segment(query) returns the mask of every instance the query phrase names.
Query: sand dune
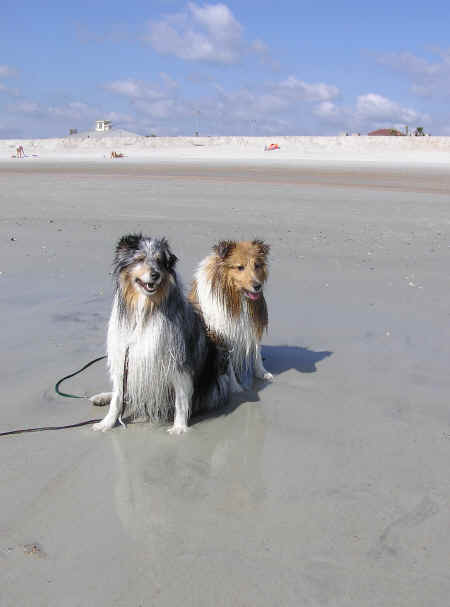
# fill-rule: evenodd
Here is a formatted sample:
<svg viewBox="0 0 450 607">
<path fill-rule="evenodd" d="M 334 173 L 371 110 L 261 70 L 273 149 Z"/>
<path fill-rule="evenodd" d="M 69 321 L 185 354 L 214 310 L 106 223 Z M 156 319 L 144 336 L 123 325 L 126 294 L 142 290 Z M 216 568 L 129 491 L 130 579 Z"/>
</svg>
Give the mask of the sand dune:
<svg viewBox="0 0 450 607">
<path fill-rule="evenodd" d="M 162 161 L 167 160 L 213 162 L 239 162 L 246 160 L 279 163 L 288 163 L 307 160 L 337 162 L 343 161 L 404 162 L 437 164 L 450 162 L 450 137 L 370 137 L 366 136 L 306 137 L 296 136 L 248 137 L 239 136 L 231 137 L 147 137 L 123 131 L 111 131 L 105 134 L 92 132 L 62 138 L 18 140 L 0 140 L 0 158 L 11 158 L 18 144 L 23 145 L 26 155 L 36 154 L 41 158 L 65 160 L 90 159 L 109 159 L 111 151 L 121 152 L 135 161 L 141 160 Z M 280 150 L 266 152 L 263 148 L 273 142 L 280 144 Z"/>
</svg>

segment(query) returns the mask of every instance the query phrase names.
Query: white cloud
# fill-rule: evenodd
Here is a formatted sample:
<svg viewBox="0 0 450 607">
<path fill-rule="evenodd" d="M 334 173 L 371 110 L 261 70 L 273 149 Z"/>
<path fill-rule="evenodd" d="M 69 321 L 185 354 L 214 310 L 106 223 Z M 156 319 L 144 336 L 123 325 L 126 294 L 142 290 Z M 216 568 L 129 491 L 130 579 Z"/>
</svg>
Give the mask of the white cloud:
<svg viewBox="0 0 450 607">
<path fill-rule="evenodd" d="M 112 121 L 116 127 L 124 124 L 133 122 L 133 118 L 128 114 L 113 111 L 105 112 L 96 106 L 91 105 L 81 102 L 70 102 L 61 106 L 50 106 L 44 110 L 45 114 L 50 118 L 65 120 L 78 121 L 85 124 L 89 124 L 93 128 L 94 121 L 100 118 Z"/>
<path fill-rule="evenodd" d="M 448 96 L 450 93 L 450 50 L 435 49 L 434 51 L 440 58 L 441 60 L 433 63 L 409 52 L 393 53 L 387 53 L 377 56 L 377 62 L 388 67 L 404 76 L 411 81 L 411 89 L 414 94 L 425 97 L 438 96 Z"/>
<path fill-rule="evenodd" d="M 31 100 L 23 99 L 16 103 L 10 104 L 7 108 L 8 112 L 13 115 L 37 119 L 43 124 L 51 125 L 63 123 L 69 121 L 73 123 L 69 126 L 77 126 L 77 123 L 82 128 L 93 128 L 95 120 L 101 117 L 112 121 L 116 126 L 120 125 L 131 124 L 134 120 L 130 115 L 116 112 L 105 112 L 96 106 L 77 101 L 69 102 L 62 105 L 55 105 L 45 106 Z"/>
<path fill-rule="evenodd" d="M 148 83 L 131 79 L 120 80 L 111 82 L 103 85 L 104 89 L 129 99 L 132 109 L 137 113 L 152 117 L 156 119 L 164 120 L 170 117 L 176 118 L 186 114 L 189 103 L 178 101 L 178 83 L 166 73 L 160 73 L 160 83 Z"/>
<path fill-rule="evenodd" d="M 360 122 L 371 122 L 379 124 L 392 123 L 400 123 L 409 124 L 419 122 L 429 123 L 430 117 L 426 114 L 420 113 L 411 108 L 405 107 L 381 95 L 373 93 L 357 96 L 356 107 L 356 119 Z"/>
<path fill-rule="evenodd" d="M 324 101 L 313 109 L 313 114 L 319 118 L 327 122 L 336 123 L 341 121 L 344 113 L 342 109 L 337 106 L 332 102 L 328 101 Z"/>
<path fill-rule="evenodd" d="M 110 91 L 131 99 L 158 99 L 164 96 L 164 93 L 159 89 L 134 80 L 124 80 L 122 81 L 115 81 L 106 85 L 103 87 Z"/>
<path fill-rule="evenodd" d="M 307 101 L 328 101 L 339 96 L 339 89 L 335 86 L 322 83 L 307 83 L 291 75 L 285 80 L 280 83 L 280 88 L 290 91 L 299 99 Z"/>
<path fill-rule="evenodd" d="M 366 133 L 377 128 L 388 127 L 400 128 L 408 125 L 412 127 L 421 124 L 431 124 L 430 116 L 409 107 L 404 106 L 386 97 L 376 93 L 369 93 L 358 96 L 354 104 L 350 105 L 339 105 L 330 101 L 324 101 L 314 107 L 312 112 L 320 121 L 323 126 L 333 125 L 340 130 L 356 131 Z"/>
<path fill-rule="evenodd" d="M 255 125 L 267 132 L 290 132 L 299 132 L 300 125 L 299 116 L 306 117 L 312 113 L 325 123 L 334 122 L 339 119 L 340 111 L 329 99 L 339 96 L 339 91 L 337 87 L 322 83 L 308 83 L 291 76 L 287 79 L 282 81 L 264 85 L 258 89 L 243 88 L 229 92 L 220 87 L 215 86 L 220 98 L 214 110 L 231 121 L 241 121 L 240 128 L 243 128 L 242 122 L 252 125 L 252 133 L 256 129 Z M 321 101 L 318 107 L 312 109 L 310 105 L 315 101 Z"/>
<path fill-rule="evenodd" d="M 413 74 L 424 76 L 434 76 L 439 70 L 439 66 L 431 64 L 425 60 L 414 55 L 408 52 L 403 52 L 399 53 L 386 53 L 378 57 L 378 62 L 385 65 Z"/>
<path fill-rule="evenodd" d="M 172 94 L 177 87 L 176 81 L 166 74 L 160 73 L 162 83 L 155 83 L 151 84 L 132 79 L 119 80 L 107 83 L 102 87 L 107 90 L 113 92 L 131 99 L 139 99 L 156 100 L 165 98 Z"/>
<path fill-rule="evenodd" d="M 147 117 L 152 117 L 154 130 L 166 130 L 173 124 L 179 124 L 182 131 L 184 125 L 189 125 L 189 131 L 197 130 L 199 124 L 210 132 L 237 132 L 242 131 L 254 133 L 261 132 L 289 132 L 289 124 L 298 134 L 299 124 L 298 116 L 311 116 L 311 112 L 325 124 L 337 123 L 341 112 L 330 100 L 339 96 L 339 90 L 336 86 L 323 83 L 308 83 L 291 76 L 286 80 L 230 90 L 225 89 L 217 83 L 207 82 L 205 86 L 210 87 L 209 93 L 203 87 L 203 94 L 193 99 L 184 97 L 176 81 L 166 74 L 161 74 L 159 83 L 151 83 L 130 79 L 118 80 L 105 84 L 103 88 L 113 93 L 129 99 L 131 108 L 136 114 L 138 122 Z M 320 102 L 316 109 L 310 107 L 314 102 Z"/>
<path fill-rule="evenodd" d="M 310 103 L 316 101 L 329 102 L 328 111 L 333 104 L 329 100 L 339 96 L 339 89 L 335 86 L 322 83 L 307 83 L 290 75 L 286 80 L 268 85 L 262 91 L 243 89 L 227 94 L 218 87 L 217 89 L 224 99 L 226 99 L 231 112 L 250 118 L 277 113 L 286 113 L 298 111 L 299 102 Z M 322 113 L 327 109 L 324 105 Z"/>
<path fill-rule="evenodd" d="M 235 64 L 240 60 L 247 47 L 243 35 L 243 28 L 226 5 L 221 3 L 200 5 L 190 2 L 183 12 L 167 15 L 159 21 L 149 22 L 149 33 L 145 38 L 158 53 L 174 55 L 179 58 L 189 61 L 202 61 L 223 64 Z M 263 42 L 259 41 L 258 53 L 262 51 Z"/>
<path fill-rule="evenodd" d="M 103 88 L 118 95 L 128 98 L 134 111 L 158 119 L 163 119 L 183 114 L 183 105 L 177 101 L 177 91 L 178 85 L 176 81 L 167 74 L 160 73 L 161 83 L 148 83 L 131 79 L 120 80 L 111 82 L 104 85 Z"/>
</svg>

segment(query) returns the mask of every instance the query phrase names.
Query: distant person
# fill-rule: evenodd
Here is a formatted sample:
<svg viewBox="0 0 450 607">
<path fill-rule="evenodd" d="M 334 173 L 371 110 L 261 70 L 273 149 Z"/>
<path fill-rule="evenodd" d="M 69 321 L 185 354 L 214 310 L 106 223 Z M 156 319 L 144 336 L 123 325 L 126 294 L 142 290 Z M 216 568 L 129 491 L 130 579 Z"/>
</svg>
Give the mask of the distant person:
<svg viewBox="0 0 450 607">
<path fill-rule="evenodd" d="M 16 154 L 18 158 L 20 158 L 24 157 L 24 149 L 22 145 L 19 145 L 16 149 Z"/>
</svg>

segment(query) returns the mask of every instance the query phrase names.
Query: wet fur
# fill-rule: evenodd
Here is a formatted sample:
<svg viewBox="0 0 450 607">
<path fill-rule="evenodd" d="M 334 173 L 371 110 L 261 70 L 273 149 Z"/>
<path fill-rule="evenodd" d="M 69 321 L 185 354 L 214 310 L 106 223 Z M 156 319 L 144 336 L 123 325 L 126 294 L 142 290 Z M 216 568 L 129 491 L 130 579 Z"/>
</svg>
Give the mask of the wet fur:
<svg viewBox="0 0 450 607">
<path fill-rule="evenodd" d="M 252 375 L 262 379 L 272 379 L 272 375 L 265 370 L 261 358 L 259 343 L 268 325 L 268 311 L 262 288 L 268 277 L 267 261 L 269 246 L 259 239 L 249 242 L 221 241 L 213 249 L 213 253 L 201 262 L 195 275 L 189 299 L 201 312 L 208 330 L 217 343 L 224 345 L 229 350 L 231 363 L 229 371 L 232 390 L 237 391 L 241 389 L 240 384 L 248 385 Z M 251 293 L 258 285 L 261 290 L 257 299 L 249 299 L 246 294 Z"/>
<path fill-rule="evenodd" d="M 122 238 L 117 245 L 114 266 L 116 285 L 107 341 L 108 363 L 113 386 L 110 409 L 105 418 L 94 426 L 94 430 L 107 430 L 123 417 L 131 418 L 144 417 L 153 422 L 166 422 L 173 419 L 172 433 L 185 432 L 190 415 L 220 406 L 227 400 L 229 380 L 226 374 L 227 356 L 208 336 L 202 317 L 183 295 L 175 270 L 177 258 L 171 253 L 166 239 L 154 239 L 133 234 Z M 125 398 L 123 392 L 124 364 L 128 347 L 128 369 Z M 105 404 L 109 394 L 102 393 L 91 398 L 95 404 Z M 145 290 L 151 284 L 152 292 Z"/>
</svg>

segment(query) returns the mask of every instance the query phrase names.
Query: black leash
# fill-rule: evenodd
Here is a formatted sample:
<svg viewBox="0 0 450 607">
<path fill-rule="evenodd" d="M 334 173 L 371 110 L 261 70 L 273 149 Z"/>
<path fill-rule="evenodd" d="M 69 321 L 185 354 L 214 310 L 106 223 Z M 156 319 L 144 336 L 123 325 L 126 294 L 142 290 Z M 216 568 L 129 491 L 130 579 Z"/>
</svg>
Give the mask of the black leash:
<svg viewBox="0 0 450 607">
<path fill-rule="evenodd" d="M 66 380 L 77 375 L 95 363 L 108 357 L 104 355 L 95 359 L 91 361 L 85 365 L 80 369 L 64 377 L 58 381 L 55 385 L 55 391 L 58 395 L 69 398 L 85 399 L 89 397 L 74 395 L 62 392 L 59 389 L 60 384 Z"/>
<path fill-rule="evenodd" d="M 4 432 L 0 433 L 0 437 L 3 436 L 20 434 L 25 433 L 42 431 L 55 430 L 67 429 L 87 425 L 101 421 L 100 419 L 94 419 L 72 424 L 60 426 L 56 426 L 42 427 L 21 429 Z"/>
<path fill-rule="evenodd" d="M 14 435 L 33 432 L 66 429 L 80 427 L 101 421 L 100 419 L 92 419 L 76 423 L 59 426 L 53 426 L 32 428 L 18 429 L 0 433 L 0 437 L 3 436 Z M 62 382 L 82 372 L 95 363 L 106 358 L 106 356 L 101 356 L 91 361 L 78 370 L 62 378 L 56 383 L 54 388 L 56 393 L 61 396 L 69 398 L 88 399 L 88 396 L 82 396 L 65 393 L 60 391 L 59 387 Z M 126 381 L 128 373 L 128 348 L 126 354 L 124 370 L 124 386 L 126 389 Z M 122 406 L 125 407 L 125 401 Z"/>
</svg>

